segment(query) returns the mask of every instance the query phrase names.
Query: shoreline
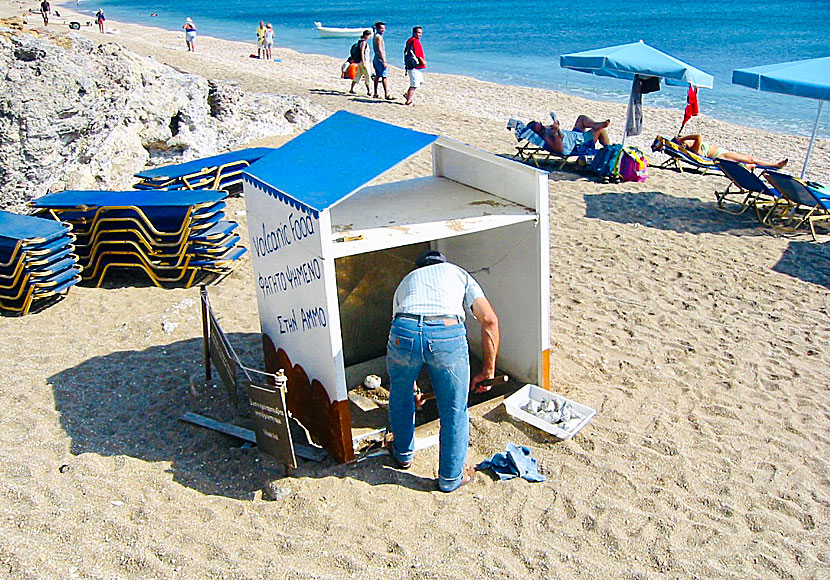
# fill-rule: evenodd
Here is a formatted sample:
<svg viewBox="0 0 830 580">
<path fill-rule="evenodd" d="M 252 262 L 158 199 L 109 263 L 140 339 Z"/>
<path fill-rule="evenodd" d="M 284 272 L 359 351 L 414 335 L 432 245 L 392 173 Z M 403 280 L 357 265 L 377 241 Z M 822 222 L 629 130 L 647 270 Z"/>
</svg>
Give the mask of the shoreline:
<svg viewBox="0 0 830 580">
<path fill-rule="evenodd" d="M 767 123 L 758 127 L 768 132 L 797 137 L 809 137 L 815 115 L 814 101 L 740 88 L 747 93 L 741 98 L 757 101 L 756 107 L 747 111 L 731 108 L 724 109 L 722 117 L 717 111 L 710 117 L 717 121 L 754 128 L 756 123 Z M 570 73 L 575 81 L 573 90 L 568 88 L 569 80 L 559 79 L 558 83 L 542 79 L 529 79 L 513 82 L 507 79 L 491 80 L 493 72 L 481 71 L 469 77 L 506 86 L 512 86 L 559 92 L 570 96 L 625 106 L 627 102 L 630 84 L 612 79 L 599 79 L 583 73 Z M 787 119 L 786 123 L 776 121 L 776 117 L 764 113 L 770 103 L 768 99 L 777 100 L 776 111 L 784 107 L 802 109 L 805 115 Z M 676 94 L 671 97 L 669 102 L 649 105 L 646 98 L 646 105 L 656 109 L 678 112 L 678 125 L 685 102 L 685 92 L 681 93 L 675 86 Z M 716 89 L 732 84 L 718 76 L 715 93 L 708 89 L 702 91 L 701 102 L 705 111 L 715 104 L 706 102 L 710 93 L 714 101 L 721 101 L 724 95 Z M 154 24 L 154 19 L 134 13 L 134 20 L 125 20 L 126 23 L 159 29 L 174 33 L 178 32 L 178 27 L 172 24 L 170 28 Z M 314 48 L 306 50 L 294 40 L 293 47 L 287 49 L 314 56 L 330 56 L 323 52 L 315 52 Z M 240 34 L 237 28 L 233 28 L 236 38 L 215 36 L 220 40 L 253 44 L 246 39 L 248 34 Z M 465 77 L 465 70 L 456 70 L 442 74 Z M 827 125 L 825 121 L 819 132 L 827 137 Z M 652 95 L 659 100 L 668 89 L 664 85 L 663 92 Z M 745 121 L 740 118 L 744 114 L 751 115 L 750 120 Z M 781 101 L 783 99 L 795 99 L 788 105 Z M 70 10 L 73 6 L 65 3 L 64 8 Z M 729 99 L 735 101 L 734 93 Z M 594 81 L 600 84 L 592 87 Z M 329 58 L 340 58 L 336 55 Z M 592 88 L 597 91 L 593 95 Z"/>
<path fill-rule="evenodd" d="M 80 32 L 94 41 L 116 42 L 143 56 L 149 56 L 183 71 L 235 82 L 244 90 L 302 95 L 333 111 L 341 109 L 430 132 L 437 132 L 440 127 L 431 118 L 456 117 L 461 127 L 472 120 L 473 130 L 486 123 L 487 132 L 477 131 L 474 140 L 469 140 L 472 133 L 444 129 L 444 136 L 461 140 L 491 152 L 505 154 L 513 150 L 515 140 L 505 128 L 508 118 L 547 121 L 549 112 L 554 111 L 566 124 L 583 112 L 597 119 L 612 119 L 609 135 L 612 142 L 620 142 L 626 104 L 594 100 L 552 90 L 500 84 L 468 77 L 427 71 L 427 83 L 418 93 L 415 107 L 403 107 L 400 95 L 408 84 L 400 67 L 390 66 L 390 93 L 398 100 L 389 104 L 347 94 L 348 82 L 339 78 L 341 59 L 275 47 L 275 54 L 282 62 L 268 63 L 247 57 L 254 47 L 253 43 L 220 39 L 208 36 L 197 37 L 195 54 L 186 52 L 183 33 L 146 25 L 107 20 L 108 31 L 118 31 L 100 36 L 95 26 L 82 27 Z M 789 159 L 789 171 L 799 175 L 810 137 L 791 136 L 718 120 L 702 114 L 688 122 L 685 133 L 702 133 L 707 140 L 727 149 L 774 159 Z M 643 135 L 626 138 L 627 144 L 637 146 L 652 159 L 662 161 L 662 154 L 651 155 L 650 146 L 656 134 L 670 136 L 675 134 L 682 118 L 682 108 L 668 109 L 644 106 Z M 816 138 L 806 178 L 818 181 L 826 180 L 830 172 L 830 139 Z M 66 5 L 61 5 L 66 14 L 78 14 Z"/>
</svg>

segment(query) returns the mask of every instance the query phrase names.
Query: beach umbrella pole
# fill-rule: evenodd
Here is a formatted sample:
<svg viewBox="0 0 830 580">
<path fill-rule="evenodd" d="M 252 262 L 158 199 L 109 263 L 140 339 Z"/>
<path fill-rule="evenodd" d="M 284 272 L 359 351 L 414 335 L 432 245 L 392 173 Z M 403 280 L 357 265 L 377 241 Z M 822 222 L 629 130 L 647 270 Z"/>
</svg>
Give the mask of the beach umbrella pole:
<svg viewBox="0 0 830 580">
<path fill-rule="evenodd" d="M 807 151 L 804 164 L 802 170 L 800 178 L 804 179 L 809 160 L 814 143 L 821 114 L 823 105 L 823 101 L 819 100 L 818 110 L 810 142 Z"/>
</svg>

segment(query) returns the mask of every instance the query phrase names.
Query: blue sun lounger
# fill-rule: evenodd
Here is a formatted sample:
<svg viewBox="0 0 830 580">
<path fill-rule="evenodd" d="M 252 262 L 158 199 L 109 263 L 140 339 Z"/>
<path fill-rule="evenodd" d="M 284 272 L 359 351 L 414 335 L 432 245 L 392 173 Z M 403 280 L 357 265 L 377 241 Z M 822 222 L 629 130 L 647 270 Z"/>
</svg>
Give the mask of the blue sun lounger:
<svg viewBox="0 0 830 580">
<path fill-rule="evenodd" d="M 140 172 L 134 175 L 141 180 L 133 186 L 137 189 L 147 190 L 158 189 L 211 189 L 216 190 L 229 187 L 241 183 L 243 170 L 251 164 L 274 150 L 273 148 L 248 148 L 219 155 L 156 168 Z"/>
<path fill-rule="evenodd" d="M 46 219 L 0 211 L 0 311 L 25 315 L 33 308 L 38 310 L 62 296 L 68 288 L 79 281 L 81 268 L 74 252 L 74 237 L 69 224 Z"/>
<path fill-rule="evenodd" d="M 733 215 L 741 215 L 750 208 L 754 208 L 758 216 L 759 221 L 763 222 L 762 212 L 775 205 L 775 200 L 781 197 L 777 190 L 766 185 L 759 176 L 750 171 L 742 164 L 734 161 L 719 158 L 715 160 L 715 164 L 730 182 L 726 189 L 722 191 L 715 191 L 717 203 L 720 210 Z"/>
<path fill-rule="evenodd" d="M 36 210 L 71 223 L 77 236 L 75 247 L 80 262 L 84 267 L 84 279 L 99 287 L 110 268 L 129 267 L 142 269 L 156 286 L 169 282 L 191 285 L 197 277 L 225 272 L 235 260 L 228 260 L 225 255 L 239 247 L 240 236 L 232 233 L 237 227 L 236 223 L 225 220 L 225 192 L 213 190 L 172 190 L 78 191 L 73 190 L 47 195 L 30 203 Z"/>
<path fill-rule="evenodd" d="M 781 195 L 768 213 L 765 221 L 767 225 L 785 232 L 795 232 L 805 224 L 809 228 L 813 241 L 818 241 L 816 233 L 816 224 L 830 220 L 830 188 L 815 182 L 806 182 L 792 176 L 772 170 L 766 170 L 762 175 Z M 780 214 L 776 213 L 776 209 L 782 209 Z"/>
</svg>

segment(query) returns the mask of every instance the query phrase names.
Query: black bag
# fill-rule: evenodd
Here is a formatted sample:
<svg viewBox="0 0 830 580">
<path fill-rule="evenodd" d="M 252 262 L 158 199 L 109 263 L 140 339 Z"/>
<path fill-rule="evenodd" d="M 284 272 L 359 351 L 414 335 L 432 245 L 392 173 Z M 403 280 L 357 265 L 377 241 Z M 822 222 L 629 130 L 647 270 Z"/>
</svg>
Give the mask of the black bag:
<svg viewBox="0 0 830 580">
<path fill-rule="evenodd" d="M 350 52 L 350 59 L 352 63 L 360 63 L 362 60 L 362 51 L 360 45 L 361 40 L 351 45 Z"/>
<path fill-rule="evenodd" d="M 406 70 L 417 68 L 420 64 L 420 59 L 416 55 L 413 46 L 412 42 L 407 42 L 404 53 L 404 65 Z"/>
</svg>

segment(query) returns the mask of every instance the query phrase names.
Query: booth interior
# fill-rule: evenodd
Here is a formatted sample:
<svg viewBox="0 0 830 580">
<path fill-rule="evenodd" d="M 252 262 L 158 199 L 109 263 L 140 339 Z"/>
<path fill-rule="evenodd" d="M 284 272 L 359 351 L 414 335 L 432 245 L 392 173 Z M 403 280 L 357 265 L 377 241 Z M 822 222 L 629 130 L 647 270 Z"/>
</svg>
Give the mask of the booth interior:
<svg viewBox="0 0 830 580">
<path fill-rule="evenodd" d="M 364 401 L 368 390 L 362 383 L 371 373 L 380 377 L 384 388 L 389 384 L 385 358 L 394 292 L 402 279 L 413 270 L 416 256 L 425 249 L 439 249 L 449 260 L 473 274 L 500 317 L 502 344 L 497 366 L 513 379 L 507 386 L 478 397 L 471 396 L 470 405 L 517 388 L 528 382 L 541 383 L 539 363 L 542 339 L 542 284 L 539 236 L 540 222 L 535 199 L 528 206 L 472 186 L 444 174 L 364 187 L 331 209 L 332 238 L 352 241 L 335 243 L 335 264 L 346 386 L 350 392 L 353 436 L 357 437 L 387 424 L 382 397 L 378 409 Z M 440 139 L 433 147 L 433 160 L 444 160 L 445 173 L 449 173 L 447 157 L 465 153 L 464 165 L 472 169 L 512 162 L 486 154 L 470 157 L 475 150 L 463 151 L 465 146 Z M 468 311 L 467 326 L 473 376 L 481 367 L 480 327 Z M 416 416 L 416 425 L 437 419 L 437 408 L 427 395 L 431 389 L 428 373 L 424 369 L 417 383 L 429 400 Z M 491 189 L 500 180 L 489 181 Z"/>
</svg>

